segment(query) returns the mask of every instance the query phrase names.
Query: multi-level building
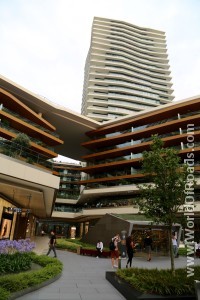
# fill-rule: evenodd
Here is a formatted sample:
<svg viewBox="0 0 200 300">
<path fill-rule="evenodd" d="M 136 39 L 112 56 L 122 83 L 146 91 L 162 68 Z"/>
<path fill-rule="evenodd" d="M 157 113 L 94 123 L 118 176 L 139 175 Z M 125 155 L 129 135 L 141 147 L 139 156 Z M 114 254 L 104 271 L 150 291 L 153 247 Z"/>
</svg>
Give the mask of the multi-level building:
<svg viewBox="0 0 200 300">
<path fill-rule="evenodd" d="M 54 216 L 57 212 L 58 217 L 53 219 L 39 220 L 38 224 L 37 233 L 39 233 L 43 230 L 44 232 L 48 233 L 53 229 L 57 235 L 64 236 L 70 236 L 71 232 L 70 232 L 73 220 L 73 218 L 70 223 L 69 220 L 61 218 L 59 216 L 60 213 L 66 213 L 73 214 L 82 211 L 82 206 L 77 204 L 78 199 L 80 194 L 80 185 L 79 183 L 81 179 L 81 173 L 80 168 L 81 164 L 79 163 L 62 162 L 54 161 L 52 166 L 55 174 L 60 177 L 60 183 L 59 188 L 53 210 Z"/>
<path fill-rule="evenodd" d="M 45 154 L 47 159 L 59 154 L 85 163 L 85 166 L 69 166 L 65 168 L 62 164 L 56 163 L 56 169 L 50 169 L 40 163 L 27 161 L 27 158 L 11 157 L 7 153 L 0 153 L 0 211 L 1 225 L 0 232 L 4 234 L 4 220 L 6 220 L 10 229 L 10 237 L 20 237 L 13 232 L 18 232 L 17 228 L 25 229 L 22 219 L 18 223 L 14 221 L 20 214 L 16 210 L 11 217 L 12 210 L 7 208 L 21 209 L 23 213 L 30 209 L 35 222 L 39 219 L 51 220 L 61 233 L 63 229 L 68 230 L 70 225 L 76 226 L 80 235 L 88 231 L 88 226 L 92 225 L 103 216 L 108 213 L 127 216 L 134 219 L 142 216 L 134 202 L 134 198 L 139 194 L 137 183 L 146 182 L 146 178 L 141 171 L 142 151 L 149 150 L 153 134 L 157 134 L 164 142 L 164 147 L 173 147 L 177 149 L 183 162 L 189 153 L 193 153 L 192 168 L 196 181 L 194 189 L 194 198 L 195 202 L 194 209 L 195 230 L 200 231 L 199 225 L 200 221 L 200 146 L 199 142 L 200 134 L 200 97 L 198 96 L 168 104 L 129 115 L 103 124 L 67 110 L 31 93 L 5 78 L 0 78 L 0 85 L 2 89 L 1 98 L 1 119 L 8 118 L 9 124 L 4 119 L 1 129 L 1 141 L 6 142 L 6 147 L 10 146 L 7 138 L 13 137 L 13 129 L 23 132 L 32 138 L 35 130 L 42 141 L 53 146 L 49 141 L 55 140 L 54 146 L 57 149 L 53 152 L 31 140 L 31 147 L 39 150 L 38 154 Z M 35 124 L 41 125 L 41 123 L 48 124 L 55 127 L 58 135 L 62 137 L 62 140 L 47 133 L 44 124 L 42 129 L 38 129 Z M 11 107 L 6 107 L 6 104 L 12 102 Z M 14 231 L 11 227 L 18 224 Z M 14 116 L 11 112 L 19 114 Z M 80 181 L 79 171 L 82 175 Z M 67 179 L 74 178 L 72 182 Z M 184 211 L 180 210 L 180 216 Z M 58 170 L 62 170 L 61 175 Z M 25 122 L 24 117 L 28 118 Z"/>
<path fill-rule="evenodd" d="M 60 139 L 53 124 L 44 117 L 40 106 L 34 107 L 31 104 L 27 105 L 26 100 L 31 100 L 31 95 L 26 93 L 23 96 L 16 92 L 17 88 L 13 89 L 11 94 L 5 87 L 0 88 L 0 172 L 0 221 L 1 225 L 0 234 L 0 238 L 12 238 L 16 239 L 34 235 L 37 218 L 45 218 L 51 216 L 52 210 L 52 206 L 55 200 L 56 192 L 59 187 L 59 178 L 53 174 L 52 165 L 50 160 L 58 156 L 54 149 L 55 146 L 63 144 L 63 140 Z M 15 139 L 21 135 L 29 142 L 24 146 L 22 141 L 17 143 Z"/>
<path fill-rule="evenodd" d="M 81 144 L 92 152 L 81 159 L 87 162 L 87 166 L 82 168 L 82 172 L 86 174 L 85 179 L 80 182 L 85 188 L 80 197 L 79 201 L 93 203 L 98 203 L 99 208 L 112 205 L 114 211 L 118 210 L 119 214 L 124 212 L 122 207 L 130 207 L 130 214 L 137 215 L 139 211 L 137 206 L 133 212 L 134 204 L 134 199 L 139 195 L 138 183 L 146 183 L 147 179 L 143 173 L 141 168 L 142 156 L 143 151 L 148 151 L 152 142 L 152 135 L 156 134 L 164 141 L 164 147 L 171 147 L 177 150 L 182 163 L 187 163 L 189 158 L 191 158 L 188 166 L 193 167 L 189 170 L 192 172 L 191 177 L 194 175 L 196 182 L 194 189 L 194 204 L 192 213 L 196 223 L 196 229 L 200 230 L 200 141 L 200 97 L 193 98 L 175 102 L 149 110 L 130 115 L 124 118 L 108 122 L 102 125 L 97 129 L 86 133 L 91 140 Z M 182 216 L 184 209 L 179 211 Z M 198 238 L 200 238 L 199 232 Z"/>
<path fill-rule="evenodd" d="M 95 129 L 98 123 L 87 118 L 67 110 L 65 108 L 48 101 L 47 99 L 39 96 L 31 92 L 2 76 L 0 76 L 0 179 L 0 238 L 6 238 L 15 239 L 29 237 L 39 232 L 38 230 L 39 220 L 44 219 L 52 221 L 52 211 L 56 200 L 67 202 L 68 201 L 77 202 L 77 200 L 71 200 L 68 192 L 66 199 L 61 199 L 58 192 L 60 185 L 59 173 L 53 168 L 52 159 L 59 155 L 70 157 L 77 160 L 87 151 L 80 147 L 80 141 L 86 141 L 85 132 L 89 130 Z M 20 144 L 12 141 L 22 133 L 29 139 L 29 144 L 26 148 Z M 66 223 L 66 219 L 59 216 L 55 220 L 54 224 L 57 228 L 59 218 Z M 72 188 L 70 192 L 74 199 L 78 191 L 76 186 L 75 192 Z M 80 179 L 79 175 L 75 176 L 73 187 L 75 187 L 75 182 Z M 76 217 L 71 211 L 71 219 L 72 223 Z"/>
<path fill-rule="evenodd" d="M 174 99 L 170 74 L 166 43 L 165 33 L 154 29 L 144 28 L 121 21 L 96 17 L 93 22 L 90 47 L 86 60 L 82 104 L 82 114 L 100 122 L 111 120 L 123 116 L 125 116 L 132 112 L 138 112 L 147 108 L 151 108 L 168 103 Z"/>
<path fill-rule="evenodd" d="M 6 143 L 8 147 L 10 141 L 16 138 L 18 134 L 23 133 L 29 137 L 30 141 L 30 149 L 26 151 L 30 151 L 28 159 L 32 158 L 33 162 L 40 163 L 41 160 L 46 161 L 50 159 L 58 156 L 58 154 L 54 152 L 54 148 L 56 145 L 63 144 L 63 142 L 55 131 L 57 129 L 51 123 L 44 119 L 41 112 L 37 113 L 21 101 L 16 97 L 2 89 L 0 89 L 0 111 L 1 125 L 0 129 L 1 137 L 1 142 Z M 34 154 L 35 151 L 38 154 Z"/>
<path fill-rule="evenodd" d="M 134 184 L 138 182 L 145 182 L 144 176 L 141 172 L 141 168 L 142 152 L 149 149 L 152 142 L 152 135 L 157 134 L 163 141 L 165 147 L 172 147 L 178 150 L 183 161 L 187 153 L 193 151 L 195 157 L 195 163 L 194 170 L 198 178 L 200 168 L 199 164 L 200 150 L 200 145 L 199 141 L 200 133 L 199 121 L 200 117 L 199 96 L 182 101 L 177 101 L 164 106 L 161 106 L 155 109 L 149 110 L 125 117 L 102 125 L 97 129 L 86 133 L 91 140 L 81 144 L 86 148 L 90 149 L 91 153 L 82 157 L 82 160 L 87 161 L 87 166 L 82 168 L 82 172 L 87 174 L 86 179 L 80 182 L 85 185 L 84 194 L 88 188 L 89 190 L 94 189 L 102 190 L 105 196 L 107 191 L 107 197 L 109 194 L 109 190 L 112 190 L 111 194 L 119 198 L 119 191 L 127 185 L 127 191 L 132 192 L 132 199 L 136 191 Z M 187 147 L 188 128 L 193 128 L 192 133 L 195 141 L 193 150 Z M 116 194 L 113 189 L 116 188 Z"/>
<path fill-rule="evenodd" d="M 71 163 L 67 162 L 54 162 L 53 165 L 53 169 L 57 172 L 59 177 L 60 177 L 60 184 L 59 191 L 57 194 L 57 198 L 62 199 L 67 199 L 72 202 L 73 200 L 77 200 L 80 194 L 80 185 L 78 184 L 81 179 L 80 164 Z M 59 211 L 58 199 L 56 200 L 55 206 Z"/>
</svg>

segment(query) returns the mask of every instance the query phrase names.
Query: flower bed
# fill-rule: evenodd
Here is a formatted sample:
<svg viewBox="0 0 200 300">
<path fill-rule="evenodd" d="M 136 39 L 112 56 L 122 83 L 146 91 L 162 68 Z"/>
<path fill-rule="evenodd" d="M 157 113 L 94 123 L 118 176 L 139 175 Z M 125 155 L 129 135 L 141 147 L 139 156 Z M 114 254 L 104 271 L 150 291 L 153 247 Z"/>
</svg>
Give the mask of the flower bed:
<svg viewBox="0 0 200 300">
<path fill-rule="evenodd" d="M 14 273 L 22 271 L 25 271 L 31 268 L 31 256 L 30 254 L 32 250 L 35 246 L 36 245 L 29 240 L 31 239 L 22 240 L 22 239 L 17 241 L 15 240 L 1 240 L 0 243 L 0 275 L 2 275 L 8 273 Z"/>
<path fill-rule="evenodd" d="M 12 274 L 0 276 L 0 300 L 16 299 L 18 297 L 25 294 L 42 287 L 52 282 L 57 279 L 61 276 L 63 266 L 61 262 L 57 259 L 49 257 L 42 255 L 39 256 L 34 253 L 31 253 L 31 261 L 43 267 L 41 269 L 32 271 L 32 270 L 26 272 L 22 272 L 18 274 Z"/>
<path fill-rule="evenodd" d="M 10 240 L 6 239 L 4 240 L 0 240 L 0 254 L 13 254 L 17 252 L 21 252 L 19 253 L 26 252 L 31 252 L 35 247 L 35 243 L 30 241 L 30 239 L 11 240 Z"/>
</svg>

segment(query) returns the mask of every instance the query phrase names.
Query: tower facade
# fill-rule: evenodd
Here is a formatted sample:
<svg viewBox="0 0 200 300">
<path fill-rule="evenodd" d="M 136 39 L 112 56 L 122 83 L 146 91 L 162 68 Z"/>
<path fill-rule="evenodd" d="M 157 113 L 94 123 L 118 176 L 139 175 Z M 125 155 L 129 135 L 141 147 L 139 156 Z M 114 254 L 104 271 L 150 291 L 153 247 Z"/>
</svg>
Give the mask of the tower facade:
<svg viewBox="0 0 200 300">
<path fill-rule="evenodd" d="M 154 29 L 143 28 L 121 21 L 102 18 L 94 17 L 91 38 L 91 42 L 85 65 L 85 69 L 82 104 L 82 114 L 100 122 L 104 122 L 110 120 L 136 112 L 168 103 L 174 99 L 170 74 L 166 43 L 165 33 Z"/>
</svg>

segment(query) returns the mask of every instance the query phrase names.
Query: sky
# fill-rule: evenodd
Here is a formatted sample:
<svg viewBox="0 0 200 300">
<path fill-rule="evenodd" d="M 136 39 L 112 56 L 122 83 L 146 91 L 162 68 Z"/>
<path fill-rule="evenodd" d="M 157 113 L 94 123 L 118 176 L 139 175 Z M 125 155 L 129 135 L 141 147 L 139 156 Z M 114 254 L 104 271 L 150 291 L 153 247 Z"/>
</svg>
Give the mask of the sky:
<svg viewBox="0 0 200 300">
<path fill-rule="evenodd" d="M 195 96 L 200 94 L 200 0 L 194 0 L 77 0 L 0 0 L 0 74 L 29 90 L 75 112 L 81 113 L 81 107 L 85 61 L 90 46 L 91 30 L 94 16 L 120 20 L 139 26 L 160 30 L 166 33 L 167 48 L 174 92 L 175 101 Z"/>
</svg>

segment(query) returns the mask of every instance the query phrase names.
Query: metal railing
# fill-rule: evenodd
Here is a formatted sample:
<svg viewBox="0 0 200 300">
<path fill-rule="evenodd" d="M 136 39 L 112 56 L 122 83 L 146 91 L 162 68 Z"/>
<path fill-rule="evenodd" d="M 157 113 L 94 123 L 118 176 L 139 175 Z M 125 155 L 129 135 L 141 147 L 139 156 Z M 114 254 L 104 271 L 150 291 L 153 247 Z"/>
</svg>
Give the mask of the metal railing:
<svg viewBox="0 0 200 300">
<path fill-rule="evenodd" d="M 30 164 L 37 164 L 47 168 L 53 170 L 53 166 L 52 162 L 49 161 L 49 157 L 46 156 L 31 149 L 32 148 L 25 147 L 19 144 L 9 140 L 2 138 L 0 140 L 0 153 L 1 153 L 10 157 L 16 158 L 16 159 L 25 161 L 26 162 Z"/>
</svg>

